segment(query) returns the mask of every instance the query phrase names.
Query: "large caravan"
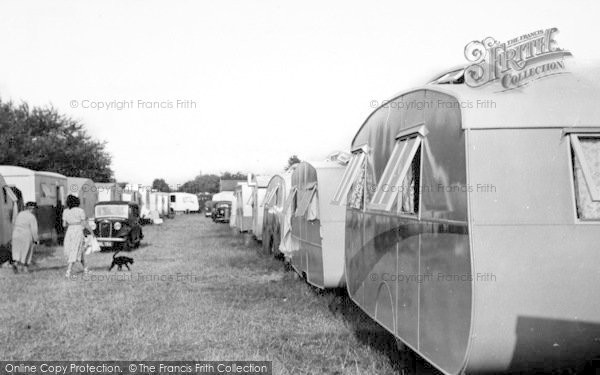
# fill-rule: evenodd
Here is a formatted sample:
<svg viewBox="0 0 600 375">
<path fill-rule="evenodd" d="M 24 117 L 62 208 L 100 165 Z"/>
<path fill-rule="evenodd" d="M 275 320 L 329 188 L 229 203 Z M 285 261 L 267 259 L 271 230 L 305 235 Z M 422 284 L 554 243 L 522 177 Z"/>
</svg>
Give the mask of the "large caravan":
<svg viewBox="0 0 600 375">
<path fill-rule="evenodd" d="M 98 201 L 98 191 L 92 179 L 71 177 L 67 177 L 68 191 L 69 194 L 77 197 L 80 199 L 80 206 L 85 212 L 87 218 L 94 218 L 95 205 Z"/>
<path fill-rule="evenodd" d="M 50 240 L 55 243 L 63 235 L 64 229 L 62 226 L 62 212 L 66 203 L 67 179 L 64 175 L 48 172 L 35 171 L 25 168 L 14 166 L 0 166 L 0 173 L 4 178 L 7 185 L 14 186 L 19 189 L 23 197 L 23 202 L 36 202 L 38 207 L 36 213 L 38 223 L 39 237 L 42 240 Z"/>
<path fill-rule="evenodd" d="M 600 232 L 600 71 L 575 72 L 547 77 L 516 90 L 500 90 L 492 85 L 472 89 L 464 84 L 429 84 L 398 95 L 368 116 L 352 142 L 353 155 L 333 201 L 346 207 L 346 274 L 348 294 L 366 313 L 444 373 L 548 372 L 566 367 L 578 366 L 600 355 L 600 288 L 598 239 Z M 493 102 L 493 107 L 479 105 Z"/>
<path fill-rule="evenodd" d="M 338 161 L 328 161 L 314 163 L 302 162 L 296 165 L 291 178 L 291 189 L 284 206 L 285 231 L 282 238 L 288 245 L 284 252 L 291 265 L 299 274 L 303 275 L 310 284 L 320 288 L 336 288 L 344 285 L 344 243 L 345 211 L 343 207 L 335 206 L 330 204 L 336 187 L 344 172 L 344 168 Z"/>
</svg>

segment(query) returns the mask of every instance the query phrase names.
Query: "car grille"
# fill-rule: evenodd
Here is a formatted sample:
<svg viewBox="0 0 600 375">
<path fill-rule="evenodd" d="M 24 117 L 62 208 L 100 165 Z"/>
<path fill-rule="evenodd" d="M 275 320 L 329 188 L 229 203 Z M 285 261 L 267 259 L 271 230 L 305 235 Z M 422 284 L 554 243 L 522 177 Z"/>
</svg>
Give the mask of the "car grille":
<svg viewBox="0 0 600 375">
<path fill-rule="evenodd" d="M 111 223 L 109 222 L 101 222 L 99 226 L 99 235 L 100 237 L 104 237 L 106 238 L 111 237 Z"/>
</svg>

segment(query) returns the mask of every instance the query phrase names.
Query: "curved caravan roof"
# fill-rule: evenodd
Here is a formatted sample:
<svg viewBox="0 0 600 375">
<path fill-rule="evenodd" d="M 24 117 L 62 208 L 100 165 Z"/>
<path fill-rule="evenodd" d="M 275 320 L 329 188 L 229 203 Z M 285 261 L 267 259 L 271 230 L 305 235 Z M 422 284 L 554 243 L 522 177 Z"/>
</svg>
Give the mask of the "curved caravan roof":
<svg viewBox="0 0 600 375">
<path fill-rule="evenodd" d="M 24 201 L 33 201 L 39 203 L 37 205 L 56 204 L 56 198 L 53 192 L 54 187 L 59 187 L 61 191 L 58 197 L 62 204 L 65 204 L 65 200 L 67 180 L 67 176 L 52 172 L 37 171 L 26 168 L 15 166 L 6 166 L 4 165 L 0 167 L 0 173 L 4 178 L 7 184 L 16 186 L 21 191 Z"/>
<path fill-rule="evenodd" d="M 388 110 L 417 108 L 417 106 L 428 109 L 432 109 L 454 105 L 460 106 L 463 129 L 510 128 L 587 127 L 597 126 L 600 115 L 600 65 L 593 66 L 583 66 L 571 62 L 566 65 L 566 72 L 544 77 L 519 88 L 507 90 L 494 83 L 475 88 L 464 84 L 428 84 L 398 93 L 385 103 L 374 110 L 362 125 L 361 129 L 375 112 L 387 106 Z M 439 101 L 428 96 L 426 92 L 438 92 L 455 98 L 458 103 Z M 415 103 L 402 102 L 400 96 L 415 93 L 409 100 Z"/>
<path fill-rule="evenodd" d="M 252 186 L 256 186 L 260 188 L 265 188 L 267 187 L 272 176 L 268 175 L 253 175 L 249 177 L 249 185 Z"/>
<path fill-rule="evenodd" d="M 42 176 L 53 177 L 59 179 L 67 179 L 67 177 L 61 174 L 56 173 L 52 172 L 41 171 L 37 171 L 22 167 L 14 166 L 8 166 L 2 165 L 0 168 L 0 172 L 3 176 L 8 177 L 28 177 L 37 175 Z"/>
</svg>

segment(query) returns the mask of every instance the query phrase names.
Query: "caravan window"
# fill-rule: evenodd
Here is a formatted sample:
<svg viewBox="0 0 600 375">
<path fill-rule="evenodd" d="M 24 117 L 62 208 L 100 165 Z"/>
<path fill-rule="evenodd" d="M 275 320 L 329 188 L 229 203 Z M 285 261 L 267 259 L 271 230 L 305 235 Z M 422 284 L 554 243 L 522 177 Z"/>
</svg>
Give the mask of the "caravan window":
<svg viewBox="0 0 600 375">
<path fill-rule="evenodd" d="M 279 189 L 278 185 L 275 186 L 270 188 L 267 192 L 263 200 L 263 204 L 262 205 L 268 208 L 273 206 L 277 204 L 277 194 Z"/>
<path fill-rule="evenodd" d="M 337 205 L 342 205 L 346 204 L 348 195 L 353 185 L 361 175 L 364 169 L 364 165 L 366 157 L 365 149 L 361 148 L 354 152 L 345 170 L 331 203 Z"/>
<path fill-rule="evenodd" d="M 295 205 L 296 201 L 297 188 L 293 187 L 285 203 L 284 208 L 284 212 L 289 212 L 293 213 L 295 212 L 296 204 Z"/>
<path fill-rule="evenodd" d="M 301 217 L 299 216 L 304 216 L 308 209 L 308 208 L 312 201 L 316 191 L 316 183 L 315 185 L 314 183 L 309 186 L 307 186 L 305 191 L 303 191 L 302 198 L 298 204 L 298 206 L 295 215 L 296 216 Z"/>
<path fill-rule="evenodd" d="M 376 188 L 369 207 L 376 210 L 391 211 L 396 202 L 398 211 L 403 213 L 414 214 L 418 213 L 418 195 L 419 190 L 418 185 L 420 173 L 420 149 L 422 138 L 421 134 L 412 134 L 412 135 L 398 138 L 381 178 Z"/>
<path fill-rule="evenodd" d="M 50 185 L 43 183 L 41 185 L 41 194 L 42 198 L 54 198 L 56 197 L 55 190 Z"/>
<path fill-rule="evenodd" d="M 176 201 L 176 197 L 175 195 L 171 195 L 170 197 L 170 201 L 173 203 L 177 202 Z"/>
<path fill-rule="evenodd" d="M 600 137 L 593 137 L 575 134 L 570 134 L 573 158 L 573 169 L 575 192 L 575 198 L 578 218 L 585 220 L 600 220 Z"/>
</svg>

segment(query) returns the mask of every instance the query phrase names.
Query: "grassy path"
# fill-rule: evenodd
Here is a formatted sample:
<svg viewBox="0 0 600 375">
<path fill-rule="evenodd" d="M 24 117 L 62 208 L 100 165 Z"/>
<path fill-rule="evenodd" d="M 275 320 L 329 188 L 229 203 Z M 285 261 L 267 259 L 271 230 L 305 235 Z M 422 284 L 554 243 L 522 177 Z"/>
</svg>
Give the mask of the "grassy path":
<svg viewBox="0 0 600 375">
<path fill-rule="evenodd" d="M 0 269 L 0 319 L 0 351 L 4 360 L 106 360 L 110 359 L 137 360 L 233 360 L 252 359 L 273 361 L 275 374 L 384 374 L 397 372 L 395 340 L 344 297 L 315 290 L 286 270 L 283 262 L 258 254 L 258 245 L 244 245 L 243 235 L 233 235 L 228 226 L 215 224 L 199 215 L 189 215 L 166 221 L 163 226 L 146 226 L 142 247 L 130 254 L 135 260 L 131 272 L 107 271 L 112 254 L 100 253 L 89 256 L 91 275 L 85 278 L 78 268 L 73 281 L 64 278 L 65 267 L 61 247 L 52 248 L 41 246 L 36 255 L 37 265 L 30 274 L 13 275 L 7 266 Z"/>
</svg>

